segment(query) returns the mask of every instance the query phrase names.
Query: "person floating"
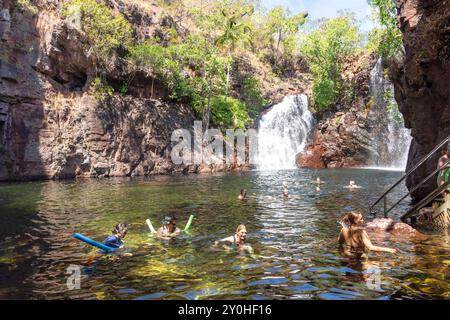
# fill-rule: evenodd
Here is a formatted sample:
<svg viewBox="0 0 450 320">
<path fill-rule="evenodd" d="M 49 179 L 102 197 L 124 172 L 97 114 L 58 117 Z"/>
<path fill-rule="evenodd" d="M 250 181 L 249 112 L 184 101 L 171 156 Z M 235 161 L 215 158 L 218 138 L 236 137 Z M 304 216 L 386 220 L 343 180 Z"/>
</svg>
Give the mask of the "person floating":
<svg viewBox="0 0 450 320">
<path fill-rule="evenodd" d="M 342 228 L 339 235 L 338 241 L 341 252 L 348 257 L 366 259 L 369 251 L 396 253 L 396 249 L 377 246 L 373 245 L 366 231 L 363 226 L 364 221 L 362 215 L 358 210 L 347 214 L 341 219 Z"/>
<path fill-rule="evenodd" d="M 239 200 L 247 200 L 247 191 L 245 189 L 241 189 L 240 192 L 240 193 L 238 197 Z"/>
<path fill-rule="evenodd" d="M 126 223 L 121 223 L 117 224 L 112 232 L 112 235 L 108 236 L 104 241 L 103 244 L 109 247 L 114 248 L 120 248 L 124 246 L 124 242 L 123 240 L 127 234 L 128 228 Z"/>
<path fill-rule="evenodd" d="M 163 226 L 159 228 L 156 232 L 156 237 L 162 239 L 170 239 L 177 236 L 181 233 L 181 229 L 176 226 L 176 216 L 173 214 L 166 216 L 163 221 Z"/>
<path fill-rule="evenodd" d="M 287 198 L 289 197 L 288 186 L 286 182 L 283 182 L 283 195 L 286 199 Z"/>
<path fill-rule="evenodd" d="M 350 180 L 349 183 L 349 185 L 344 187 L 347 188 L 354 189 L 356 188 L 360 188 L 360 186 L 356 185 L 355 181 L 354 180 Z"/>
<path fill-rule="evenodd" d="M 214 244 L 214 246 L 218 246 L 220 244 L 230 244 L 236 247 L 240 250 L 246 250 L 252 253 L 252 249 L 250 245 L 246 243 L 247 236 L 247 232 L 246 227 L 244 224 L 240 224 L 237 228 L 235 234 L 233 235 L 217 241 Z M 229 247 L 224 246 L 227 248 Z"/>
</svg>

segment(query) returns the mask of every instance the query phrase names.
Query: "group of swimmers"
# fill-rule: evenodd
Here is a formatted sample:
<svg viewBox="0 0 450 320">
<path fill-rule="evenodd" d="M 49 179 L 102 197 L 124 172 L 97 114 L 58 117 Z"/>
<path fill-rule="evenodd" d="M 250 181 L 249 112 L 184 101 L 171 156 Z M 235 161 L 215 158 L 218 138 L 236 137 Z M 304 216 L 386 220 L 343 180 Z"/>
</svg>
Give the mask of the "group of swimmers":
<svg viewBox="0 0 450 320">
<path fill-rule="evenodd" d="M 283 189 L 282 193 L 284 198 L 288 198 L 289 196 L 289 192 L 287 183 L 284 180 L 283 185 Z M 239 200 L 247 200 L 247 193 L 246 189 L 241 189 L 239 194 L 238 197 Z M 356 184 L 354 180 L 350 180 L 348 185 L 343 187 L 346 188 L 353 189 L 362 188 Z M 321 190 L 319 186 L 325 182 L 321 181 L 320 177 L 317 177 L 316 182 L 315 180 L 316 186 L 316 191 L 318 192 L 322 191 Z"/>
<path fill-rule="evenodd" d="M 357 211 L 353 211 L 345 215 L 341 218 L 340 223 L 342 227 L 338 239 L 340 251 L 344 256 L 362 259 L 366 259 L 368 251 L 373 251 L 395 253 L 396 249 L 381 247 L 373 245 L 366 231 L 363 226 L 364 222 L 361 212 Z M 240 224 L 237 228 L 235 234 L 214 242 L 214 247 L 221 245 L 228 250 L 230 245 L 240 250 L 253 251 L 250 245 L 246 242 L 247 238 L 247 230 L 245 224 Z M 176 217 L 174 213 L 164 217 L 163 224 L 156 232 L 156 238 L 166 240 L 171 239 L 181 234 L 182 230 L 176 226 Z M 126 223 L 119 223 L 113 230 L 111 235 L 106 238 L 103 244 L 113 248 L 121 248 L 124 244 L 124 240 L 128 230 Z M 238 198 L 240 200 L 247 200 L 247 191 L 241 188 Z M 288 198 L 288 187 L 286 182 L 283 182 L 283 196 Z M 350 188 L 359 188 L 352 179 L 347 187 Z M 325 183 L 318 177 L 315 182 L 317 185 L 316 190 L 320 188 L 320 184 Z"/>
</svg>

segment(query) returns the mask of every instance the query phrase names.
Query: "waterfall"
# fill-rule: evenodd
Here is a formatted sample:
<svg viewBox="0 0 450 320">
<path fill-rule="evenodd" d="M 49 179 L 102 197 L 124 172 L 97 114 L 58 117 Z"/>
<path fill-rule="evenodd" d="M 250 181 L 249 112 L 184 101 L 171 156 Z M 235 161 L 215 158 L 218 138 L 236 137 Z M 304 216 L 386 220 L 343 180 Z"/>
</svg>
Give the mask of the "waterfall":
<svg viewBox="0 0 450 320">
<path fill-rule="evenodd" d="M 291 169 L 296 168 L 295 159 L 297 154 L 303 150 L 305 146 L 308 134 L 312 127 L 313 123 L 313 117 L 311 113 L 308 109 L 308 100 L 306 95 L 302 94 L 298 95 L 285 97 L 281 103 L 275 105 L 265 114 L 261 118 L 259 123 L 258 138 L 258 147 L 255 162 L 257 170 L 272 170 Z"/>
<path fill-rule="evenodd" d="M 411 141 L 410 130 L 404 127 L 403 116 L 398 110 L 393 94 L 393 86 L 385 77 L 381 59 L 380 57 L 370 73 L 369 90 L 370 95 L 374 99 L 375 111 L 372 115 L 374 117 L 373 122 L 379 127 L 372 131 L 371 139 L 374 143 L 376 151 L 371 157 L 372 162 L 379 167 L 383 167 L 399 169 L 405 169 L 409 147 Z"/>
</svg>

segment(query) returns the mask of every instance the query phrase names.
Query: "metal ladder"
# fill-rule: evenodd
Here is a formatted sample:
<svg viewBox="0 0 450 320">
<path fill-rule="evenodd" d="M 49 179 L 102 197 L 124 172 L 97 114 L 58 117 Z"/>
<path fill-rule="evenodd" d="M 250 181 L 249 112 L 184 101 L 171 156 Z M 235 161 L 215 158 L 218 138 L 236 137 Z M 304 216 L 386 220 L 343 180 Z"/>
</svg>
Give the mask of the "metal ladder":
<svg viewBox="0 0 450 320">
<path fill-rule="evenodd" d="M 402 197 L 393 205 L 389 208 L 387 208 L 387 195 L 396 187 L 409 176 L 418 168 L 424 163 L 428 160 L 450 140 L 450 135 L 437 145 L 425 156 L 412 168 L 403 176 L 378 198 L 378 200 L 373 203 L 369 209 L 370 214 L 376 214 L 377 212 L 373 210 L 375 206 L 383 200 L 383 212 L 385 219 L 389 213 L 413 192 L 416 190 L 431 178 L 435 176 L 439 171 L 450 163 L 450 160 L 441 167 L 436 169 L 425 178 L 416 185 L 406 194 Z M 426 196 L 417 204 L 404 215 L 400 218 L 403 220 L 414 215 L 422 208 L 442 193 L 450 183 L 448 182 L 435 189 Z"/>
</svg>

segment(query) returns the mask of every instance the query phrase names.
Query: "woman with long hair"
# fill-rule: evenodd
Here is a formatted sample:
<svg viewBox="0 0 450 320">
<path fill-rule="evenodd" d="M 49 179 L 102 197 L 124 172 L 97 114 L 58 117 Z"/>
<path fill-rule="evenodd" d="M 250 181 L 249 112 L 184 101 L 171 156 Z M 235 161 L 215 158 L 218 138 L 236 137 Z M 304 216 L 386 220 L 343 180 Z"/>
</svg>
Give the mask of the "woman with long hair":
<svg viewBox="0 0 450 320">
<path fill-rule="evenodd" d="M 341 220 L 342 228 L 340 232 L 338 240 L 341 251 L 345 256 L 357 258 L 367 258 L 367 253 L 371 251 L 395 253 L 396 249 L 377 246 L 373 245 L 366 231 L 363 226 L 364 221 L 362 215 L 359 211 L 354 211 L 345 215 Z"/>
</svg>

